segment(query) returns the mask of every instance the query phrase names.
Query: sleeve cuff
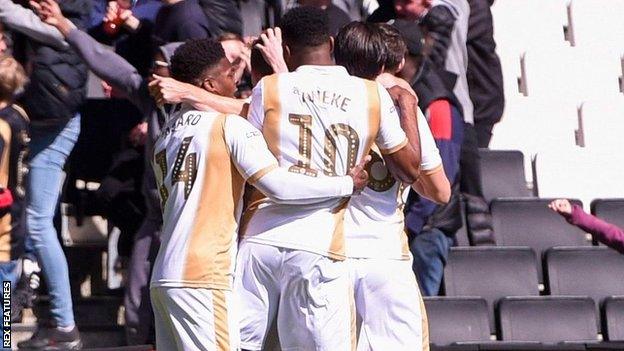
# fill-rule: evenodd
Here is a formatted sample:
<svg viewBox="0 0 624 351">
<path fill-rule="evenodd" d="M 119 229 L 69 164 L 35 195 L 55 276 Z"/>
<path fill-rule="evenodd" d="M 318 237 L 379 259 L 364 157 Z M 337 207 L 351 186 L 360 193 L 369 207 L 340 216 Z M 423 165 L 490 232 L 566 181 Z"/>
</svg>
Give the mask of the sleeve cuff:
<svg viewBox="0 0 624 351">
<path fill-rule="evenodd" d="M 259 170 L 254 173 L 249 177 L 248 176 L 247 182 L 252 185 L 265 175 L 278 167 L 277 163 L 272 165 L 268 166 Z"/>
<path fill-rule="evenodd" d="M 398 151 L 404 147 L 408 144 L 408 140 L 407 137 L 404 141 L 397 145 L 391 148 L 387 149 L 381 149 L 380 147 L 380 151 L 382 155 L 388 155 L 394 153 Z"/>
</svg>

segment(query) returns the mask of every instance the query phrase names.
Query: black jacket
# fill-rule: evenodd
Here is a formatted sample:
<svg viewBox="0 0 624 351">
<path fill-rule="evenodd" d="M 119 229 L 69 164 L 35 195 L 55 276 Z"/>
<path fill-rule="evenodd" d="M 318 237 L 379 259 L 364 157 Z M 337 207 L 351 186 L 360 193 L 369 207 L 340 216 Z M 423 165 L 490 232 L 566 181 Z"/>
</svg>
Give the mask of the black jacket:
<svg viewBox="0 0 624 351">
<path fill-rule="evenodd" d="M 86 98 L 86 88 L 88 73 L 87 67 L 72 49 L 56 49 L 39 43 L 32 40 L 26 39 L 26 47 L 29 52 L 27 56 L 32 70 L 30 74 L 30 82 L 19 100 L 28 114 L 33 125 L 61 125 L 74 116 Z M 60 4 L 63 14 L 79 28 L 85 28 L 87 24 L 91 7 L 90 0 L 63 0 Z"/>
</svg>

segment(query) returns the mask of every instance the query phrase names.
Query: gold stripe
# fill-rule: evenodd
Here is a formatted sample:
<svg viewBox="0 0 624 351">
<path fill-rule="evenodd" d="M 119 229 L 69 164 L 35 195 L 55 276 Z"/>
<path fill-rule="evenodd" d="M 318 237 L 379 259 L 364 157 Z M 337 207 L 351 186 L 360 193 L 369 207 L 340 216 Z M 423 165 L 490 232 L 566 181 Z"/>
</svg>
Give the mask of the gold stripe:
<svg viewBox="0 0 624 351">
<path fill-rule="evenodd" d="M 346 256 L 345 249 L 344 226 L 344 218 L 345 214 L 350 198 L 346 198 L 333 210 L 334 218 L 334 232 L 333 230 L 332 238 L 328 252 L 328 257 L 329 257 L 335 260 L 341 261 L 345 260 Z"/>
<path fill-rule="evenodd" d="M 350 325 L 351 347 L 351 351 L 357 351 L 357 319 L 356 315 L 355 294 L 353 284 L 349 284 L 349 288 L 348 291 L 349 295 L 350 315 L 351 319 L 350 320 Z"/>
<path fill-rule="evenodd" d="M 280 149 L 280 133 L 281 105 L 279 97 L 278 74 L 274 74 L 264 78 L 263 89 L 264 119 L 262 130 L 265 139 L 268 145 L 269 149 L 279 161 Z"/>
<path fill-rule="evenodd" d="M 216 346 L 216 351 L 230 351 L 229 330 L 226 296 L 225 295 L 225 291 L 221 290 L 212 290 L 214 314 L 214 323 Z"/>
<path fill-rule="evenodd" d="M 421 312 L 422 326 L 422 339 L 423 351 L 430 351 L 429 338 L 429 333 L 428 318 L 426 310 L 423 299 L 421 294 L 417 282 L 416 284 L 419 292 L 418 294 Z"/>
<path fill-rule="evenodd" d="M 421 176 L 423 175 L 430 176 L 437 173 L 445 171 L 444 170 L 443 165 L 441 164 L 436 167 L 430 170 L 424 170 L 421 172 Z"/>
<path fill-rule="evenodd" d="M 235 244 L 234 237 L 237 226 L 237 211 L 244 187 L 244 179 L 238 172 L 231 160 L 225 140 L 225 115 L 220 115 L 214 121 L 210 132 L 205 161 L 205 171 L 200 198 L 188 246 L 186 262 L 182 280 L 196 282 L 205 282 L 217 286 L 230 285 L 230 274 L 232 265 L 230 251 Z"/>
<path fill-rule="evenodd" d="M 408 139 L 406 139 L 398 145 L 392 148 L 388 149 L 380 149 L 380 152 L 384 155 L 388 155 L 396 152 L 408 145 Z"/>
<path fill-rule="evenodd" d="M 367 155 L 369 152 L 374 142 L 377 137 L 380 127 L 381 115 L 381 110 L 380 97 L 377 83 L 373 81 L 364 80 L 367 92 L 368 112 L 368 118 L 369 126 L 368 137 L 365 146 L 363 155 Z"/>
<path fill-rule="evenodd" d="M 259 205 L 267 199 L 267 197 L 254 187 L 251 187 L 247 189 L 249 193 L 246 202 L 245 209 L 241 217 L 239 228 L 239 238 L 244 236 L 248 225 L 251 219 L 258 209 Z"/>
<path fill-rule="evenodd" d="M 279 167 L 278 166 L 277 164 L 273 164 L 273 165 L 268 166 L 256 172 L 247 179 L 248 184 L 253 184 L 265 175 L 273 170 L 274 170 Z"/>
</svg>

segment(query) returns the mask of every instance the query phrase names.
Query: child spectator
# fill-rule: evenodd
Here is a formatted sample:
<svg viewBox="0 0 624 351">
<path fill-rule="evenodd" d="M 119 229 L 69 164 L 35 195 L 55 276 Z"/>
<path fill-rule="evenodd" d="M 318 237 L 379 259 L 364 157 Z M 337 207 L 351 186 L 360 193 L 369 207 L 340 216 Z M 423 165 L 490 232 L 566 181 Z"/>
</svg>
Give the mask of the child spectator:
<svg viewBox="0 0 624 351">
<path fill-rule="evenodd" d="M 596 240 L 624 254 L 624 230 L 614 225 L 604 221 L 592 215 L 588 214 L 578 205 L 572 204 L 566 199 L 558 199 L 553 201 L 547 206 L 565 218 L 568 222 L 593 235 Z"/>
<path fill-rule="evenodd" d="M 18 260 L 23 251 L 25 232 L 25 211 L 24 201 L 25 197 L 24 180 L 26 173 L 25 158 L 29 141 L 28 130 L 28 119 L 23 109 L 13 102 L 15 95 L 22 90 L 27 81 L 27 77 L 23 68 L 13 57 L 4 56 L 0 58 L 0 281 L 10 281 L 14 290 L 17 281 L 19 268 Z"/>
</svg>

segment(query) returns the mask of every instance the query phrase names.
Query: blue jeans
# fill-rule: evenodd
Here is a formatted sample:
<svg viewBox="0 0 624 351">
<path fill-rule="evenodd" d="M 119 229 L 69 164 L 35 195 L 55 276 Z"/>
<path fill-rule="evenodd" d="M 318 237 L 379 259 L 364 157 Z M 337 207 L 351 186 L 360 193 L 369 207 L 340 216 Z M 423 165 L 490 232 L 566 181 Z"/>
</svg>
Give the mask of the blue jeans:
<svg viewBox="0 0 624 351">
<path fill-rule="evenodd" d="M 11 290 L 13 291 L 16 287 L 17 282 L 19 277 L 18 272 L 19 274 L 19 260 L 14 260 L 7 262 L 0 262 L 0 282 L 9 281 L 11 282 Z"/>
<path fill-rule="evenodd" d="M 74 325 L 74 319 L 67 261 L 61 246 L 53 221 L 62 186 L 63 170 L 67 158 L 71 152 L 78 138 L 80 131 L 80 116 L 78 115 L 59 128 L 32 128 L 30 147 L 31 156 L 28 180 L 26 218 L 29 238 L 43 272 L 49 291 L 51 307 L 50 314 L 59 327 L 69 327 Z"/>
<path fill-rule="evenodd" d="M 417 276 L 420 288 L 424 296 L 436 296 L 439 292 L 444 272 L 444 267 L 446 263 L 450 249 L 453 244 L 453 240 L 441 231 L 435 228 L 430 230 L 422 231 L 413 239 L 410 245 L 410 249 L 413 255 L 413 269 Z"/>
</svg>

